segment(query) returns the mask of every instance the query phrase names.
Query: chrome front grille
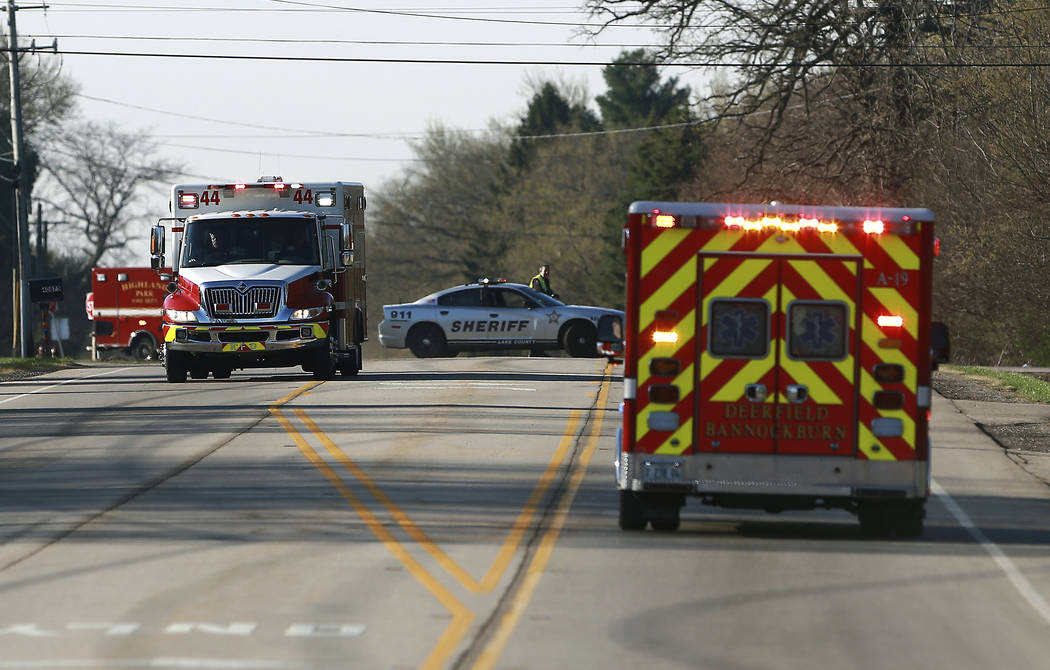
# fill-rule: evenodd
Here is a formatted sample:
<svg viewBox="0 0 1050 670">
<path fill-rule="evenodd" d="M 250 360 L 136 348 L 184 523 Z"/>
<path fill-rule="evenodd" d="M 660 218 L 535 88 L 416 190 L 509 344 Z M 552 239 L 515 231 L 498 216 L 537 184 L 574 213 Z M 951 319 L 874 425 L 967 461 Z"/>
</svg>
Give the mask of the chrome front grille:
<svg viewBox="0 0 1050 670">
<path fill-rule="evenodd" d="M 243 292 L 231 287 L 227 288 L 205 288 L 205 310 L 214 318 L 273 318 L 276 314 L 280 303 L 281 291 L 280 286 L 258 286 L 249 288 Z M 216 305 L 227 305 L 229 310 L 217 311 Z"/>
</svg>

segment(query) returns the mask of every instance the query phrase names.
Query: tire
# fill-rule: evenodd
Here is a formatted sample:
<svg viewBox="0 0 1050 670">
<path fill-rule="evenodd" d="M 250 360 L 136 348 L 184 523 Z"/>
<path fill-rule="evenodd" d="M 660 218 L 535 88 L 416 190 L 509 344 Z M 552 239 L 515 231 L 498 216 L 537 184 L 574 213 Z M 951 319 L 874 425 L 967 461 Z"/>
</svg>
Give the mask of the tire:
<svg viewBox="0 0 1050 670">
<path fill-rule="evenodd" d="M 863 536 L 871 538 L 886 538 L 890 536 L 892 528 L 890 514 L 885 504 L 872 502 L 861 502 L 858 511 L 858 518 Z"/>
<path fill-rule="evenodd" d="M 207 379 L 209 373 L 209 369 L 198 365 L 189 365 L 189 376 L 193 379 L 199 380 L 202 379 Z"/>
<path fill-rule="evenodd" d="M 334 359 L 327 348 L 316 354 L 311 366 L 311 370 L 313 379 L 318 380 L 325 381 L 334 379 L 336 372 L 336 367 Z"/>
<path fill-rule="evenodd" d="M 165 356 L 165 368 L 167 381 L 170 383 L 183 383 L 186 381 L 187 369 L 187 361 L 185 355 L 181 352 L 167 352 Z"/>
<path fill-rule="evenodd" d="M 924 500 L 909 500 L 907 501 L 879 502 L 861 503 L 858 513 L 862 533 L 867 537 L 876 538 L 896 537 L 901 538 L 917 538 L 923 533 L 925 513 Z"/>
<path fill-rule="evenodd" d="M 902 503 L 894 504 L 891 508 L 891 522 L 897 538 L 916 538 L 922 535 L 924 528 L 925 509 L 923 500 L 910 500 Z"/>
<path fill-rule="evenodd" d="M 593 357 L 597 356 L 596 345 L 597 334 L 595 327 L 591 323 L 580 321 L 575 321 L 570 323 L 563 334 L 562 347 L 571 357 Z"/>
<path fill-rule="evenodd" d="M 419 358 L 430 358 L 447 356 L 447 342 L 443 332 L 439 327 L 433 324 L 420 324 L 413 327 L 407 337 L 407 345 L 414 355 Z"/>
<path fill-rule="evenodd" d="M 156 358 L 156 344 L 152 337 L 145 335 L 139 335 L 133 341 L 130 347 L 130 353 L 133 358 L 140 361 L 150 360 Z"/>
<path fill-rule="evenodd" d="M 212 370 L 212 374 L 215 379 L 227 379 L 231 377 L 232 373 L 232 368 L 226 367 L 220 367 Z"/>
<path fill-rule="evenodd" d="M 649 520 L 654 530 L 661 532 L 674 532 L 678 530 L 680 526 L 680 508 L 676 505 L 665 505 L 658 508 L 650 510 L 650 516 Z"/>
<path fill-rule="evenodd" d="M 641 497 L 632 491 L 620 491 L 619 520 L 619 525 L 622 530 L 631 531 L 640 531 L 645 529 L 647 523 L 646 508 Z"/>
<path fill-rule="evenodd" d="M 362 368 L 362 349 L 359 347 L 354 350 L 354 354 L 352 357 L 352 362 L 344 364 L 339 370 L 342 375 L 348 377 L 357 375 Z"/>
</svg>

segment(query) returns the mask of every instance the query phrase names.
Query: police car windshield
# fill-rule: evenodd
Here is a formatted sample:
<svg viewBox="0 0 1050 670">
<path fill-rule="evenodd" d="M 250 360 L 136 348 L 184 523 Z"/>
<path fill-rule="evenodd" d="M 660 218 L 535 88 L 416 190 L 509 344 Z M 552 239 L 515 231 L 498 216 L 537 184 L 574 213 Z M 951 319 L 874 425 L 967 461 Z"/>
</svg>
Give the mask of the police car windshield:
<svg viewBox="0 0 1050 670">
<path fill-rule="evenodd" d="M 270 219 L 258 220 L 207 219 L 187 222 L 181 261 L 182 267 L 203 267 L 232 264 L 266 263 L 302 265 L 319 265 L 319 249 L 314 221 L 304 217 L 289 218 L 275 217 Z"/>
<path fill-rule="evenodd" d="M 516 287 L 516 288 L 543 307 L 552 307 L 566 305 L 562 302 L 545 294 L 539 292 L 529 287 L 524 286 Z"/>
</svg>

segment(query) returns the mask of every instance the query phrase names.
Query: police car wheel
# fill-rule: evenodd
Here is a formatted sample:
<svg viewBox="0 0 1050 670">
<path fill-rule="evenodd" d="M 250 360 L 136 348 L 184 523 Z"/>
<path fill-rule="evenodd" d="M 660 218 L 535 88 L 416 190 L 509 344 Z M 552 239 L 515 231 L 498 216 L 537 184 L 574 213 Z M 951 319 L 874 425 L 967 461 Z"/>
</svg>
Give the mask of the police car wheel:
<svg viewBox="0 0 1050 670">
<path fill-rule="evenodd" d="M 592 357 L 596 355 L 596 331 L 593 325 L 589 323 L 577 321 L 569 324 L 563 335 L 563 349 L 573 357 Z"/>
<path fill-rule="evenodd" d="M 416 357 L 423 358 L 447 356 L 447 344 L 446 339 L 441 329 L 432 324 L 421 324 L 412 328 L 408 335 L 407 340 L 408 347 Z"/>
</svg>

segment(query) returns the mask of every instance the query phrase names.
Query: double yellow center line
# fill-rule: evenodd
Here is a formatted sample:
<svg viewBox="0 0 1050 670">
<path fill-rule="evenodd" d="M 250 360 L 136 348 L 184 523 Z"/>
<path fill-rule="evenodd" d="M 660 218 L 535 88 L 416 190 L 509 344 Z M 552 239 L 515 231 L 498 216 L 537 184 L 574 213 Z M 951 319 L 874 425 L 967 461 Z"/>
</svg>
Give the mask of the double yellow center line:
<svg viewBox="0 0 1050 670">
<path fill-rule="evenodd" d="M 494 590 L 508 569 L 527 531 L 534 522 L 541 502 L 551 486 L 574 442 L 582 414 L 580 410 L 572 411 L 558 446 L 510 530 L 498 554 L 482 579 L 478 581 L 450 557 L 341 449 L 332 441 L 302 409 L 294 408 L 293 413 L 334 460 L 348 472 L 382 505 L 401 528 L 443 569 L 471 593 L 488 593 Z M 452 614 L 452 620 L 420 667 L 426 669 L 443 667 L 460 644 L 476 616 L 416 560 L 350 488 L 335 469 L 312 446 L 286 416 L 281 407 L 324 382 L 312 382 L 276 401 L 269 410 L 310 463 L 331 483 L 380 541 L 405 567 Z M 474 668 L 491 668 L 502 652 L 531 597 L 547 564 L 598 442 L 609 390 L 608 367 L 598 394 L 595 415 L 577 465 L 561 498 L 556 512 L 527 568 L 524 578 L 475 663 Z"/>
</svg>

